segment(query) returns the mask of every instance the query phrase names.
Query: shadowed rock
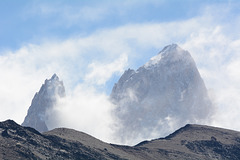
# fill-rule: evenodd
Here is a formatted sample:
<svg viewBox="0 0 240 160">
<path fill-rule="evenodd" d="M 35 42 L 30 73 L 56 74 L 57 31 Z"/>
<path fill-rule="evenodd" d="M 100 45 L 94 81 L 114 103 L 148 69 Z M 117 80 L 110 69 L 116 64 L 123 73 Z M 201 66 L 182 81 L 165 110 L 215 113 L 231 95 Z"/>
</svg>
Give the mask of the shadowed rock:
<svg viewBox="0 0 240 160">
<path fill-rule="evenodd" d="M 213 127 L 198 125 L 187 125 L 166 137 L 142 142 L 135 146 L 124 146 L 105 143 L 85 133 L 70 129 L 60 128 L 49 131 L 42 134 L 35 130 L 29 127 L 23 127 L 11 120 L 0 122 L 0 159 L 6 159 L 10 160 L 21 159 L 81 159 L 90 159 L 110 159 L 147 160 L 171 159 L 182 160 L 194 160 L 199 159 L 203 160 L 216 159 L 225 160 L 227 159 L 232 160 L 236 160 L 240 159 L 240 132 Z"/>
</svg>

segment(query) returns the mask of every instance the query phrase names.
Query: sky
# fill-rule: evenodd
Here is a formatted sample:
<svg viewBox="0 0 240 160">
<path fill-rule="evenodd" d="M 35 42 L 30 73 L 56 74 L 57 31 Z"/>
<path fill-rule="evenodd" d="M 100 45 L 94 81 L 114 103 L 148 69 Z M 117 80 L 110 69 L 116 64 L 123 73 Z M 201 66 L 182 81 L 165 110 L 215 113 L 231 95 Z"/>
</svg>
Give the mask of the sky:
<svg viewBox="0 0 240 160">
<path fill-rule="evenodd" d="M 240 2 L 236 0 L 135 0 L 77 0 L 68 1 L 64 0 L 40 0 L 31 1 L 27 0 L 0 0 L 0 7 L 0 93 L 0 120 L 12 119 L 19 123 L 22 123 L 35 93 L 39 90 L 45 79 L 50 78 L 55 72 L 63 80 L 70 103 L 62 102 L 69 108 L 61 108 L 67 113 L 66 118 L 70 127 L 75 118 L 86 123 L 81 122 L 80 127 L 72 126 L 78 129 L 95 135 L 99 134 L 96 130 L 110 124 L 111 117 L 106 116 L 111 109 L 111 105 L 108 101 L 108 97 L 114 84 L 125 70 L 129 68 L 136 69 L 144 64 L 168 44 L 176 43 L 182 48 L 189 51 L 194 59 L 211 97 L 216 107 L 211 125 L 233 129 L 240 131 L 239 117 L 240 113 L 240 104 L 239 100 L 240 94 L 240 12 Z M 108 126 L 101 135 L 105 135 L 109 130 Z M 96 121 L 101 121 L 101 125 L 96 126 Z M 73 115 L 72 110 L 76 111 Z"/>
</svg>

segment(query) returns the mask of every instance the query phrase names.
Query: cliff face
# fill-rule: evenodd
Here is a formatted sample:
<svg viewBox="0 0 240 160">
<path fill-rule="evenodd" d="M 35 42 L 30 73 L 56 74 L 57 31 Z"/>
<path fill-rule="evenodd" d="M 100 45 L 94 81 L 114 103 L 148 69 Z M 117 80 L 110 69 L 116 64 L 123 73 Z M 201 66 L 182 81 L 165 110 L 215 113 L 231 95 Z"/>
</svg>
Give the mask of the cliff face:
<svg viewBox="0 0 240 160">
<path fill-rule="evenodd" d="M 58 77 L 55 73 L 51 78 L 50 80 L 46 79 L 39 92 L 36 93 L 28 110 L 27 116 L 25 118 L 23 123 L 21 124 L 24 126 L 28 126 L 34 128 L 40 132 L 44 132 L 49 130 L 47 126 L 46 121 L 48 119 L 47 110 L 51 109 L 56 103 L 58 97 L 64 97 L 65 95 L 65 89 L 63 85 L 63 82 L 58 80 L 60 79 Z"/>
<path fill-rule="evenodd" d="M 164 135 L 168 134 L 175 129 L 188 123 L 204 123 L 208 121 L 213 107 L 208 95 L 207 90 L 194 61 L 189 52 L 182 49 L 177 44 L 171 44 L 173 45 L 166 46 L 159 54 L 152 58 L 144 65 L 135 71 L 136 70 L 129 69 L 124 73 L 114 87 L 111 94 L 111 100 L 116 106 L 114 113 L 118 119 L 119 127 L 117 134 L 121 137 L 123 142 L 127 142 L 136 137 L 141 137 L 142 139 L 153 138 L 153 133 L 159 135 Z"/>
</svg>

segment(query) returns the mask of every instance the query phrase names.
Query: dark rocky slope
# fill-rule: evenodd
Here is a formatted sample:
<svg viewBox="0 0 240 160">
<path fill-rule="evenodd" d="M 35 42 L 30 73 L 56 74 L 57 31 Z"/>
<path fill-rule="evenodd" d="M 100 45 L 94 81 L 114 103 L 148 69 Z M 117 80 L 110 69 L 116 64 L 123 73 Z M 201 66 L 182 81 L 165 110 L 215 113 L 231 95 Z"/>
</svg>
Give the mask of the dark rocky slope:
<svg viewBox="0 0 240 160">
<path fill-rule="evenodd" d="M 70 129 L 62 128 L 56 129 L 42 134 L 32 128 L 27 127 L 23 127 L 11 120 L 8 120 L 0 123 L 0 159 L 4 160 L 5 159 L 9 160 L 14 159 L 85 159 L 132 159 L 130 160 L 139 159 L 185 159 L 183 160 L 192 159 L 218 159 L 222 160 L 227 159 L 235 160 L 240 159 L 240 132 L 207 126 L 197 125 L 187 125 L 167 137 L 148 141 L 142 142 L 135 146 L 124 146 L 105 143 L 91 136 L 81 132 Z"/>
</svg>

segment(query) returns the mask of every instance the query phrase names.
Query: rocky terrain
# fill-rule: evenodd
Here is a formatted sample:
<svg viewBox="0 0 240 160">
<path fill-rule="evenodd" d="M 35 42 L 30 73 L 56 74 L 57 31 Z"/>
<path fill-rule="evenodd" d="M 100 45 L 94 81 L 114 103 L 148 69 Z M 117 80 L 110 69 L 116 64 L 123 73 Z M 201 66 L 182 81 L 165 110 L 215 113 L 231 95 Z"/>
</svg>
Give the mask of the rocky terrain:
<svg viewBox="0 0 240 160">
<path fill-rule="evenodd" d="M 240 132 L 224 129 L 199 125 L 187 125 L 166 137 L 140 143 L 134 146 L 124 146 L 105 143 L 85 133 L 70 129 L 62 128 L 55 129 L 41 134 L 33 128 L 20 126 L 12 120 L 8 120 L 0 123 L 0 159 L 5 160 L 28 159 L 76 159 L 80 160 L 81 159 L 85 160 L 90 159 L 94 160 L 105 159 L 118 159 L 141 160 L 168 159 L 197 160 L 195 159 L 204 160 L 214 159 L 223 160 L 236 160 L 240 159 Z"/>
</svg>

